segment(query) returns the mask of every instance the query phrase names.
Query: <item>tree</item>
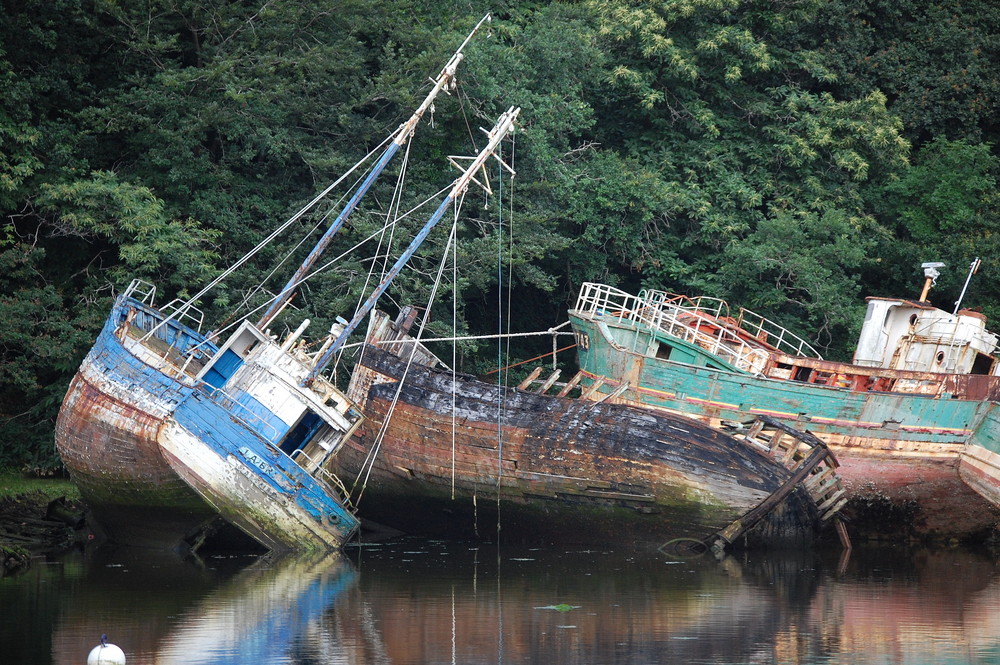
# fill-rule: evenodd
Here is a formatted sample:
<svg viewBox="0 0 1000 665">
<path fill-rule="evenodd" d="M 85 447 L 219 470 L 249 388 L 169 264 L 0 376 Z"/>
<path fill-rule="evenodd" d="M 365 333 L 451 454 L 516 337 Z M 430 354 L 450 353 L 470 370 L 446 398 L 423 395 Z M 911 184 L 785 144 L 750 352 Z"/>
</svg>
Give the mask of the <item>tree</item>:
<svg viewBox="0 0 1000 665">
<path fill-rule="evenodd" d="M 601 170 L 602 178 L 585 183 L 580 197 L 591 212 L 580 216 L 583 238 L 600 238 L 615 244 L 626 268 L 641 272 L 637 281 L 663 287 L 738 297 L 743 286 L 725 266 L 731 252 L 779 226 L 825 225 L 832 220 L 854 220 L 855 236 L 872 225 L 864 186 L 885 179 L 904 167 L 908 149 L 899 121 L 886 110 L 884 96 L 876 92 L 840 100 L 828 90 L 832 76 L 820 52 L 797 47 L 815 20 L 820 3 L 784 5 L 748 0 L 679 0 L 672 2 L 594 2 L 601 40 L 609 55 L 608 98 L 597 106 L 603 119 L 594 139 L 619 155 L 600 159 L 616 165 Z M 786 297 L 767 299 L 762 314 L 780 316 L 785 303 L 807 298 L 802 307 L 814 314 L 843 310 L 856 290 L 858 275 L 854 265 L 832 264 L 836 282 L 855 285 L 845 290 L 799 290 L 787 280 L 779 280 L 774 287 L 790 290 Z M 834 319 L 811 322 L 829 330 Z M 827 232 L 819 227 L 807 235 L 820 238 Z M 600 251 L 585 245 L 579 252 Z M 803 259 L 815 264 L 820 256 Z"/>
<path fill-rule="evenodd" d="M 939 136 L 917 151 L 912 166 L 898 180 L 887 183 L 880 189 L 878 211 L 883 218 L 892 221 L 893 234 L 880 245 L 879 254 L 887 259 L 885 273 L 878 293 L 886 295 L 915 294 L 922 281 L 920 262 L 939 261 L 948 264 L 930 295 L 943 308 L 950 311 L 959 295 L 967 273 L 966 267 L 977 257 L 983 257 L 984 265 L 973 283 L 968 304 L 980 307 L 994 320 L 1000 319 L 1000 308 L 996 304 L 1000 295 L 1000 267 L 994 258 L 1000 254 L 1000 217 L 997 212 L 1000 196 L 997 192 L 997 183 L 1000 176 L 1000 160 L 991 145 L 963 140 L 951 141 Z"/>
<path fill-rule="evenodd" d="M 824 4 L 816 24 L 815 46 L 826 55 L 827 66 L 836 79 L 835 90 L 847 97 L 864 96 L 877 89 L 887 96 L 888 108 L 902 119 L 907 137 L 918 146 L 936 137 L 997 143 L 1000 131 L 994 110 L 1000 99 L 1000 6 L 988 0 L 938 0 L 931 2 L 912 0 L 837 0 Z"/>
</svg>

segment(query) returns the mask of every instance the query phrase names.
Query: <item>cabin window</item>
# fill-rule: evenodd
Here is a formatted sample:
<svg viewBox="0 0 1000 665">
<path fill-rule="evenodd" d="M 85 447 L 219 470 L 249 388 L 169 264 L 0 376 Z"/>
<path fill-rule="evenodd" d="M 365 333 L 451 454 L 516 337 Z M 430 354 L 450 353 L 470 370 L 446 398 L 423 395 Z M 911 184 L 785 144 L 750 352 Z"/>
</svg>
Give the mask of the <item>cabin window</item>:
<svg viewBox="0 0 1000 665">
<path fill-rule="evenodd" d="M 940 351 L 936 354 L 935 359 L 937 364 L 939 364 L 943 363 L 945 356 L 944 352 Z"/>
<path fill-rule="evenodd" d="M 909 318 L 909 324 L 911 327 L 916 325 L 918 319 L 918 315 L 916 314 L 912 314 Z"/>
<path fill-rule="evenodd" d="M 808 382 L 810 378 L 812 372 L 811 368 L 807 367 L 796 367 L 795 372 L 793 379 L 797 381 Z"/>
</svg>

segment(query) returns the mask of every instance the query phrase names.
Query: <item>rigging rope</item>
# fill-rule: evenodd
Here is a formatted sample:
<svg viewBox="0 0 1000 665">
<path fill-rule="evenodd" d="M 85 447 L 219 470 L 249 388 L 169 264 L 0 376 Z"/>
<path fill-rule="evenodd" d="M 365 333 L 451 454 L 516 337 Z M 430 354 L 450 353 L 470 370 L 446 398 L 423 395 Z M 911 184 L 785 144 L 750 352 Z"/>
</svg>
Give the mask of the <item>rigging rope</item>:
<svg viewBox="0 0 1000 665">
<path fill-rule="evenodd" d="M 392 199 L 386 212 L 386 221 L 378 232 L 378 243 L 363 286 L 358 292 L 358 298 L 355 308 L 355 312 L 361 307 L 364 300 L 380 257 L 382 258 L 382 273 L 383 277 L 389 266 L 389 254 L 396 225 L 402 218 L 399 214 L 399 207 L 401 202 L 403 185 L 407 172 L 412 142 L 407 142 L 401 162 L 400 169 L 393 192 Z M 329 373 L 333 376 L 336 372 L 344 349 L 342 348 Z M 356 363 L 360 363 L 364 356 L 364 345 L 356 361 Z M 389 229 L 389 238 L 386 243 L 385 238 L 387 229 Z M 387 249 L 382 253 L 383 243 Z M 427 200 L 422 203 L 426 204 Z"/>
<path fill-rule="evenodd" d="M 346 257 L 381 233 L 383 228 L 367 236 L 342 253 L 318 267 L 295 284 L 296 288 L 326 270 L 331 266 Z M 218 336 L 232 329 L 257 312 L 269 306 L 279 295 L 276 295 L 262 303 L 220 330 L 214 331 L 214 335 Z M 441 193 L 449 189 L 445 187 L 425 199 L 406 212 L 403 216 L 389 224 L 394 225 L 426 206 L 428 202 L 440 197 Z M 192 353 L 199 348 L 204 342 L 190 348 L 187 353 Z M 377 256 L 371 260 L 377 261 Z"/>
<path fill-rule="evenodd" d="M 431 313 L 448 255 L 449 247 L 456 237 L 457 218 L 461 203 L 464 199 L 464 193 L 454 209 L 455 217 L 450 235 L 438 269 L 437 275 L 417 334 L 411 344 L 410 351 L 403 373 L 398 382 L 394 396 L 372 448 L 365 460 L 362 470 L 365 476 L 364 481 L 355 500 L 356 504 L 360 502 L 366 488 L 376 458 L 386 435 L 388 425 L 396 407 L 408 374 L 418 348 L 421 344 L 422 337 Z"/>
<path fill-rule="evenodd" d="M 153 328 L 141 340 L 146 341 L 156 332 L 170 321 L 189 308 L 202 297 L 214 288 L 233 272 L 244 264 L 317 204 L 375 153 L 394 139 L 401 129 L 397 129 L 388 136 L 379 146 L 372 150 L 339 178 L 325 189 L 275 230 L 256 246 L 190 298 Z"/>
<path fill-rule="evenodd" d="M 484 376 L 503 371 L 547 357 L 573 348 L 578 345 L 575 343 L 570 345 L 548 352 L 532 358 L 495 369 L 485 373 Z"/>
</svg>

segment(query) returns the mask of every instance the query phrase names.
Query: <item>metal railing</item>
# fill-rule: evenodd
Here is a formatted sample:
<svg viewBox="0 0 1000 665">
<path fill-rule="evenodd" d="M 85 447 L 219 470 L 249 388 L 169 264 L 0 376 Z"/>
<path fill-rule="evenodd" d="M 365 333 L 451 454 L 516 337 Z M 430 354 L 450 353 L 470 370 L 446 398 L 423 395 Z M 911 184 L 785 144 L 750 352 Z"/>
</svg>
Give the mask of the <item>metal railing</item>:
<svg viewBox="0 0 1000 665">
<path fill-rule="evenodd" d="M 156 286 L 140 279 L 133 279 L 122 295 L 124 297 L 131 297 L 151 307 L 152 308 L 156 290 Z"/>
<path fill-rule="evenodd" d="M 586 282 L 582 287 L 576 306 L 577 311 L 625 322 L 636 323 L 696 345 L 742 370 L 756 373 L 762 370 L 772 347 L 793 355 L 806 355 L 822 359 L 811 345 L 781 326 L 748 310 L 741 310 L 739 319 L 734 320 L 728 317 L 728 305 L 720 299 L 707 297 L 692 298 L 655 290 L 643 290 L 638 297 L 610 286 Z"/>
<path fill-rule="evenodd" d="M 178 306 L 185 302 L 179 299 L 174 299 L 161 308 L 161 311 L 169 317 L 172 312 L 178 312 L 172 319 L 183 324 L 185 320 L 190 321 L 189 325 L 200 333 L 204 319 L 204 315 L 201 310 L 193 306 L 189 305 L 185 307 Z"/>
</svg>

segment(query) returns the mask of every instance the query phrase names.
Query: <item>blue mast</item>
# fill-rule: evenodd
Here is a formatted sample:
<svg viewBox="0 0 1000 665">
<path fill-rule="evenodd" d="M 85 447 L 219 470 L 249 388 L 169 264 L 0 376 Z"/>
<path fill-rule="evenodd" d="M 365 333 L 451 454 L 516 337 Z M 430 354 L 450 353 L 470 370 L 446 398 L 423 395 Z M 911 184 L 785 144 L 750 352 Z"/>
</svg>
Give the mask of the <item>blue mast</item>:
<svg viewBox="0 0 1000 665">
<path fill-rule="evenodd" d="M 414 133 L 417 125 L 440 91 L 454 86 L 455 71 L 464 57 L 462 51 L 484 22 L 489 21 L 491 17 L 488 13 L 475 27 L 451 58 L 434 81 L 434 86 L 425 99 L 409 119 L 398 128 L 394 139 L 334 221 L 304 260 L 300 266 L 268 307 L 257 324 L 257 328 L 264 329 L 294 296 L 297 288 L 306 278 L 309 272 L 360 201 L 400 148 Z"/>
<path fill-rule="evenodd" d="M 310 385 L 319 373 L 323 371 L 334 355 L 371 310 L 381 295 L 387 290 L 391 283 L 440 220 L 450 205 L 462 196 L 478 170 L 482 168 L 485 162 L 495 151 L 504 137 L 512 130 L 514 122 L 520 111 L 519 107 L 510 107 L 498 120 L 494 127 L 489 133 L 489 143 L 472 162 L 468 168 L 455 182 L 452 189 L 448 195 L 403 252 L 381 282 L 334 341 L 317 360 L 314 367 L 303 381 L 303 385 Z"/>
</svg>

